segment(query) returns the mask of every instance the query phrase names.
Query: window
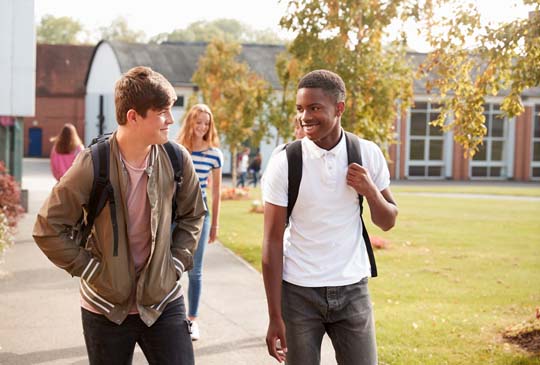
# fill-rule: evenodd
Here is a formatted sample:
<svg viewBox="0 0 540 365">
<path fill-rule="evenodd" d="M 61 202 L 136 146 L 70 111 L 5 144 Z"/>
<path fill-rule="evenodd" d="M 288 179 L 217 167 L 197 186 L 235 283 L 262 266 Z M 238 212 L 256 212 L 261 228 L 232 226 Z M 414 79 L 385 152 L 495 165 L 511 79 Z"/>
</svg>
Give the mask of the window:
<svg viewBox="0 0 540 365">
<path fill-rule="evenodd" d="M 470 165 L 470 177 L 476 179 L 502 178 L 507 176 L 508 168 L 506 158 L 506 150 L 508 142 L 508 119 L 504 118 L 498 104 L 486 104 L 484 112 L 485 122 L 487 129 L 487 133 L 484 137 L 483 143 L 473 158 Z"/>
<path fill-rule="evenodd" d="M 178 95 L 177 98 L 178 99 L 174 102 L 173 107 L 184 107 L 184 96 L 182 95 Z"/>
<path fill-rule="evenodd" d="M 532 143 L 531 166 L 531 179 L 540 179 L 540 104 L 535 106 L 533 117 L 533 134 Z"/>
<path fill-rule="evenodd" d="M 417 103 L 410 111 L 409 126 L 409 138 L 407 160 L 407 176 L 411 178 L 444 178 L 444 139 L 443 132 L 440 127 L 431 125 L 430 122 L 438 118 L 439 114 L 438 111 L 439 105 L 425 102 Z"/>
</svg>

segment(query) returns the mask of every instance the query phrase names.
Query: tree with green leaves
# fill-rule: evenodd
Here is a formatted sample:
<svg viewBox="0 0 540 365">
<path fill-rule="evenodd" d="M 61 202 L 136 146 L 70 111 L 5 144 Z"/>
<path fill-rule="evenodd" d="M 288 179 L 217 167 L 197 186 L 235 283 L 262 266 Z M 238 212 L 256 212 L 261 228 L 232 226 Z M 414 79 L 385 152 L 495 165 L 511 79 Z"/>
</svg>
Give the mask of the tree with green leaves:
<svg viewBox="0 0 540 365">
<path fill-rule="evenodd" d="M 274 32 L 268 29 L 264 30 L 256 30 L 246 24 L 234 19 L 218 19 L 211 21 L 197 21 L 190 24 L 185 28 L 181 29 L 176 29 L 169 33 L 161 33 L 151 39 L 151 42 L 160 43 L 167 41 L 171 42 L 178 41 L 201 42 L 209 42 L 216 37 L 230 42 L 249 43 L 282 44 L 283 42 Z"/>
<path fill-rule="evenodd" d="M 301 65 L 302 73 L 316 69 L 328 69 L 339 74 L 346 83 L 347 90 L 346 109 L 341 121 L 344 128 L 384 146 L 395 139 L 394 125 L 399 107 L 405 113 L 412 100 L 412 69 L 406 59 L 406 41 L 401 37 L 388 41 L 388 27 L 399 14 L 400 0 L 389 1 L 375 0 L 369 1 L 347 0 L 290 0 L 287 14 L 279 21 L 282 27 L 295 33 L 296 37 L 288 49 Z"/>
<path fill-rule="evenodd" d="M 506 94 L 501 108 L 510 118 L 524 111 L 520 96 L 525 89 L 540 85 L 540 0 L 522 0 L 533 12 L 529 18 L 497 25 L 484 24 L 473 0 L 375 0 L 367 1 L 345 0 L 290 0 L 288 12 L 281 20 L 282 27 L 297 34 L 288 50 L 302 63 L 305 71 L 320 68 L 328 68 L 340 74 L 346 83 L 348 94 L 346 112 L 342 119 L 344 127 L 381 145 L 393 140 L 393 125 L 398 107 L 405 113 L 411 103 L 413 75 L 411 71 L 414 66 L 407 63 L 406 52 L 407 38 L 402 27 L 399 38 L 391 39 L 388 32 L 390 24 L 414 21 L 433 49 L 419 69 L 418 75 L 425 78 L 426 88 L 441 105 L 439 117 L 433 124 L 453 133 L 455 140 L 464 147 L 467 155 L 472 157 L 486 134 L 484 105 L 486 96 Z"/>
<path fill-rule="evenodd" d="M 113 41 L 120 41 L 132 43 L 144 42 L 146 37 L 144 32 L 139 30 L 134 30 L 130 29 L 127 20 L 123 17 L 118 17 L 113 20 L 109 26 L 98 28 L 101 34 L 101 38 L 106 40 Z"/>
<path fill-rule="evenodd" d="M 193 76 L 192 80 L 198 87 L 204 103 L 210 106 L 213 112 L 216 126 L 220 135 L 224 137 L 225 142 L 231 152 L 233 164 L 232 174 L 234 187 L 236 183 L 236 154 L 242 143 L 253 136 L 261 137 L 261 133 L 257 135 L 256 130 L 265 130 L 265 126 L 260 117 L 262 113 L 264 104 L 269 92 L 269 85 L 262 77 L 250 70 L 248 64 L 236 61 L 242 49 L 239 44 L 216 39 L 209 43 L 204 54 L 199 60 L 197 69 Z"/>
<path fill-rule="evenodd" d="M 77 38 L 83 34 L 83 25 L 78 21 L 66 16 L 58 17 L 49 14 L 43 16 L 37 26 L 36 32 L 37 38 L 37 43 L 48 44 L 78 44 L 82 42 Z"/>
<path fill-rule="evenodd" d="M 485 98 L 489 96 L 505 95 L 500 108 L 507 117 L 514 117 L 524 111 L 521 96 L 525 89 L 540 86 L 540 0 L 526 0 L 522 2 L 532 7 L 529 18 L 494 25 L 484 23 L 474 1 L 434 0 L 426 2 L 422 12 L 416 12 L 419 23 L 425 25 L 423 29 L 426 38 L 433 49 L 420 68 L 420 74 L 425 77 L 428 91 L 432 91 L 440 99 L 442 107 L 439 117 L 433 123 L 447 130 L 452 130 L 456 141 L 464 147 L 466 156 L 472 157 L 481 145 L 486 132 L 484 112 Z"/>
<path fill-rule="evenodd" d="M 286 141 L 291 139 L 293 132 L 293 119 L 296 115 L 296 108 L 295 103 L 297 82 L 301 76 L 300 71 L 300 66 L 298 60 L 290 56 L 286 51 L 277 56 L 275 68 L 281 85 L 281 91 L 273 92 L 267 100 L 264 117 L 267 121 L 267 125 L 275 127 L 277 131 L 275 145 L 279 145 L 279 137 Z"/>
</svg>

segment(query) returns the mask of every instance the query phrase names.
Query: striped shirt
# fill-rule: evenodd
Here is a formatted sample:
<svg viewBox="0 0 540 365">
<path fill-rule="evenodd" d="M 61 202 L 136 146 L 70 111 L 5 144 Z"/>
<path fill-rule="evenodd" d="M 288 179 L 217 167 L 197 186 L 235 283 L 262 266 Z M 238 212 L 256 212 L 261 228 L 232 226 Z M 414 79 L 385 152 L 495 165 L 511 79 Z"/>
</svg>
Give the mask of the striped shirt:
<svg viewBox="0 0 540 365">
<path fill-rule="evenodd" d="M 208 184 L 208 180 L 211 170 L 221 168 L 223 163 L 223 154 L 219 149 L 215 148 L 211 148 L 201 151 L 195 151 L 191 153 L 191 157 L 198 177 L 203 196 L 206 197 L 206 188 Z"/>
</svg>

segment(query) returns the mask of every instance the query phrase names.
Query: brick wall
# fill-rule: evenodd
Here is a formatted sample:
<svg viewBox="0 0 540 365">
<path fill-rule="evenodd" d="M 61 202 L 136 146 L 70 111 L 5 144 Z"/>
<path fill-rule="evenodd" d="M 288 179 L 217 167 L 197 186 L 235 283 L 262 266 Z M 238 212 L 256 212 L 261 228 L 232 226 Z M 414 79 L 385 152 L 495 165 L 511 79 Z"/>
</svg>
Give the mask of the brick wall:
<svg viewBox="0 0 540 365">
<path fill-rule="evenodd" d="M 84 142 L 84 120 L 85 116 L 84 101 L 84 97 L 66 97 L 40 97 L 36 98 L 36 116 L 32 118 L 24 118 L 24 155 L 28 157 L 29 132 L 29 128 L 38 127 L 42 129 L 42 157 L 49 157 L 50 151 L 52 147 L 51 138 L 57 135 L 65 123 L 70 123 L 74 124 L 78 131 L 80 137 Z"/>
</svg>

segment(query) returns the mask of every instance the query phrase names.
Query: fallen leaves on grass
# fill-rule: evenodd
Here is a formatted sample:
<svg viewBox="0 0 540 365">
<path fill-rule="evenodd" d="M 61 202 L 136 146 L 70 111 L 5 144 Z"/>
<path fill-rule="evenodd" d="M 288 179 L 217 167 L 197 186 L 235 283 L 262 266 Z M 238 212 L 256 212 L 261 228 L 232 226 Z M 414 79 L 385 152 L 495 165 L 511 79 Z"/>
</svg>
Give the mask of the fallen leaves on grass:
<svg viewBox="0 0 540 365">
<path fill-rule="evenodd" d="M 221 200 L 236 200 L 249 199 L 249 188 L 237 188 L 230 187 L 226 188 L 222 188 L 221 195 Z"/>
<path fill-rule="evenodd" d="M 384 249 L 388 248 L 389 244 L 388 241 L 380 237 L 376 236 L 370 236 L 370 238 L 371 244 L 374 249 Z"/>
</svg>

